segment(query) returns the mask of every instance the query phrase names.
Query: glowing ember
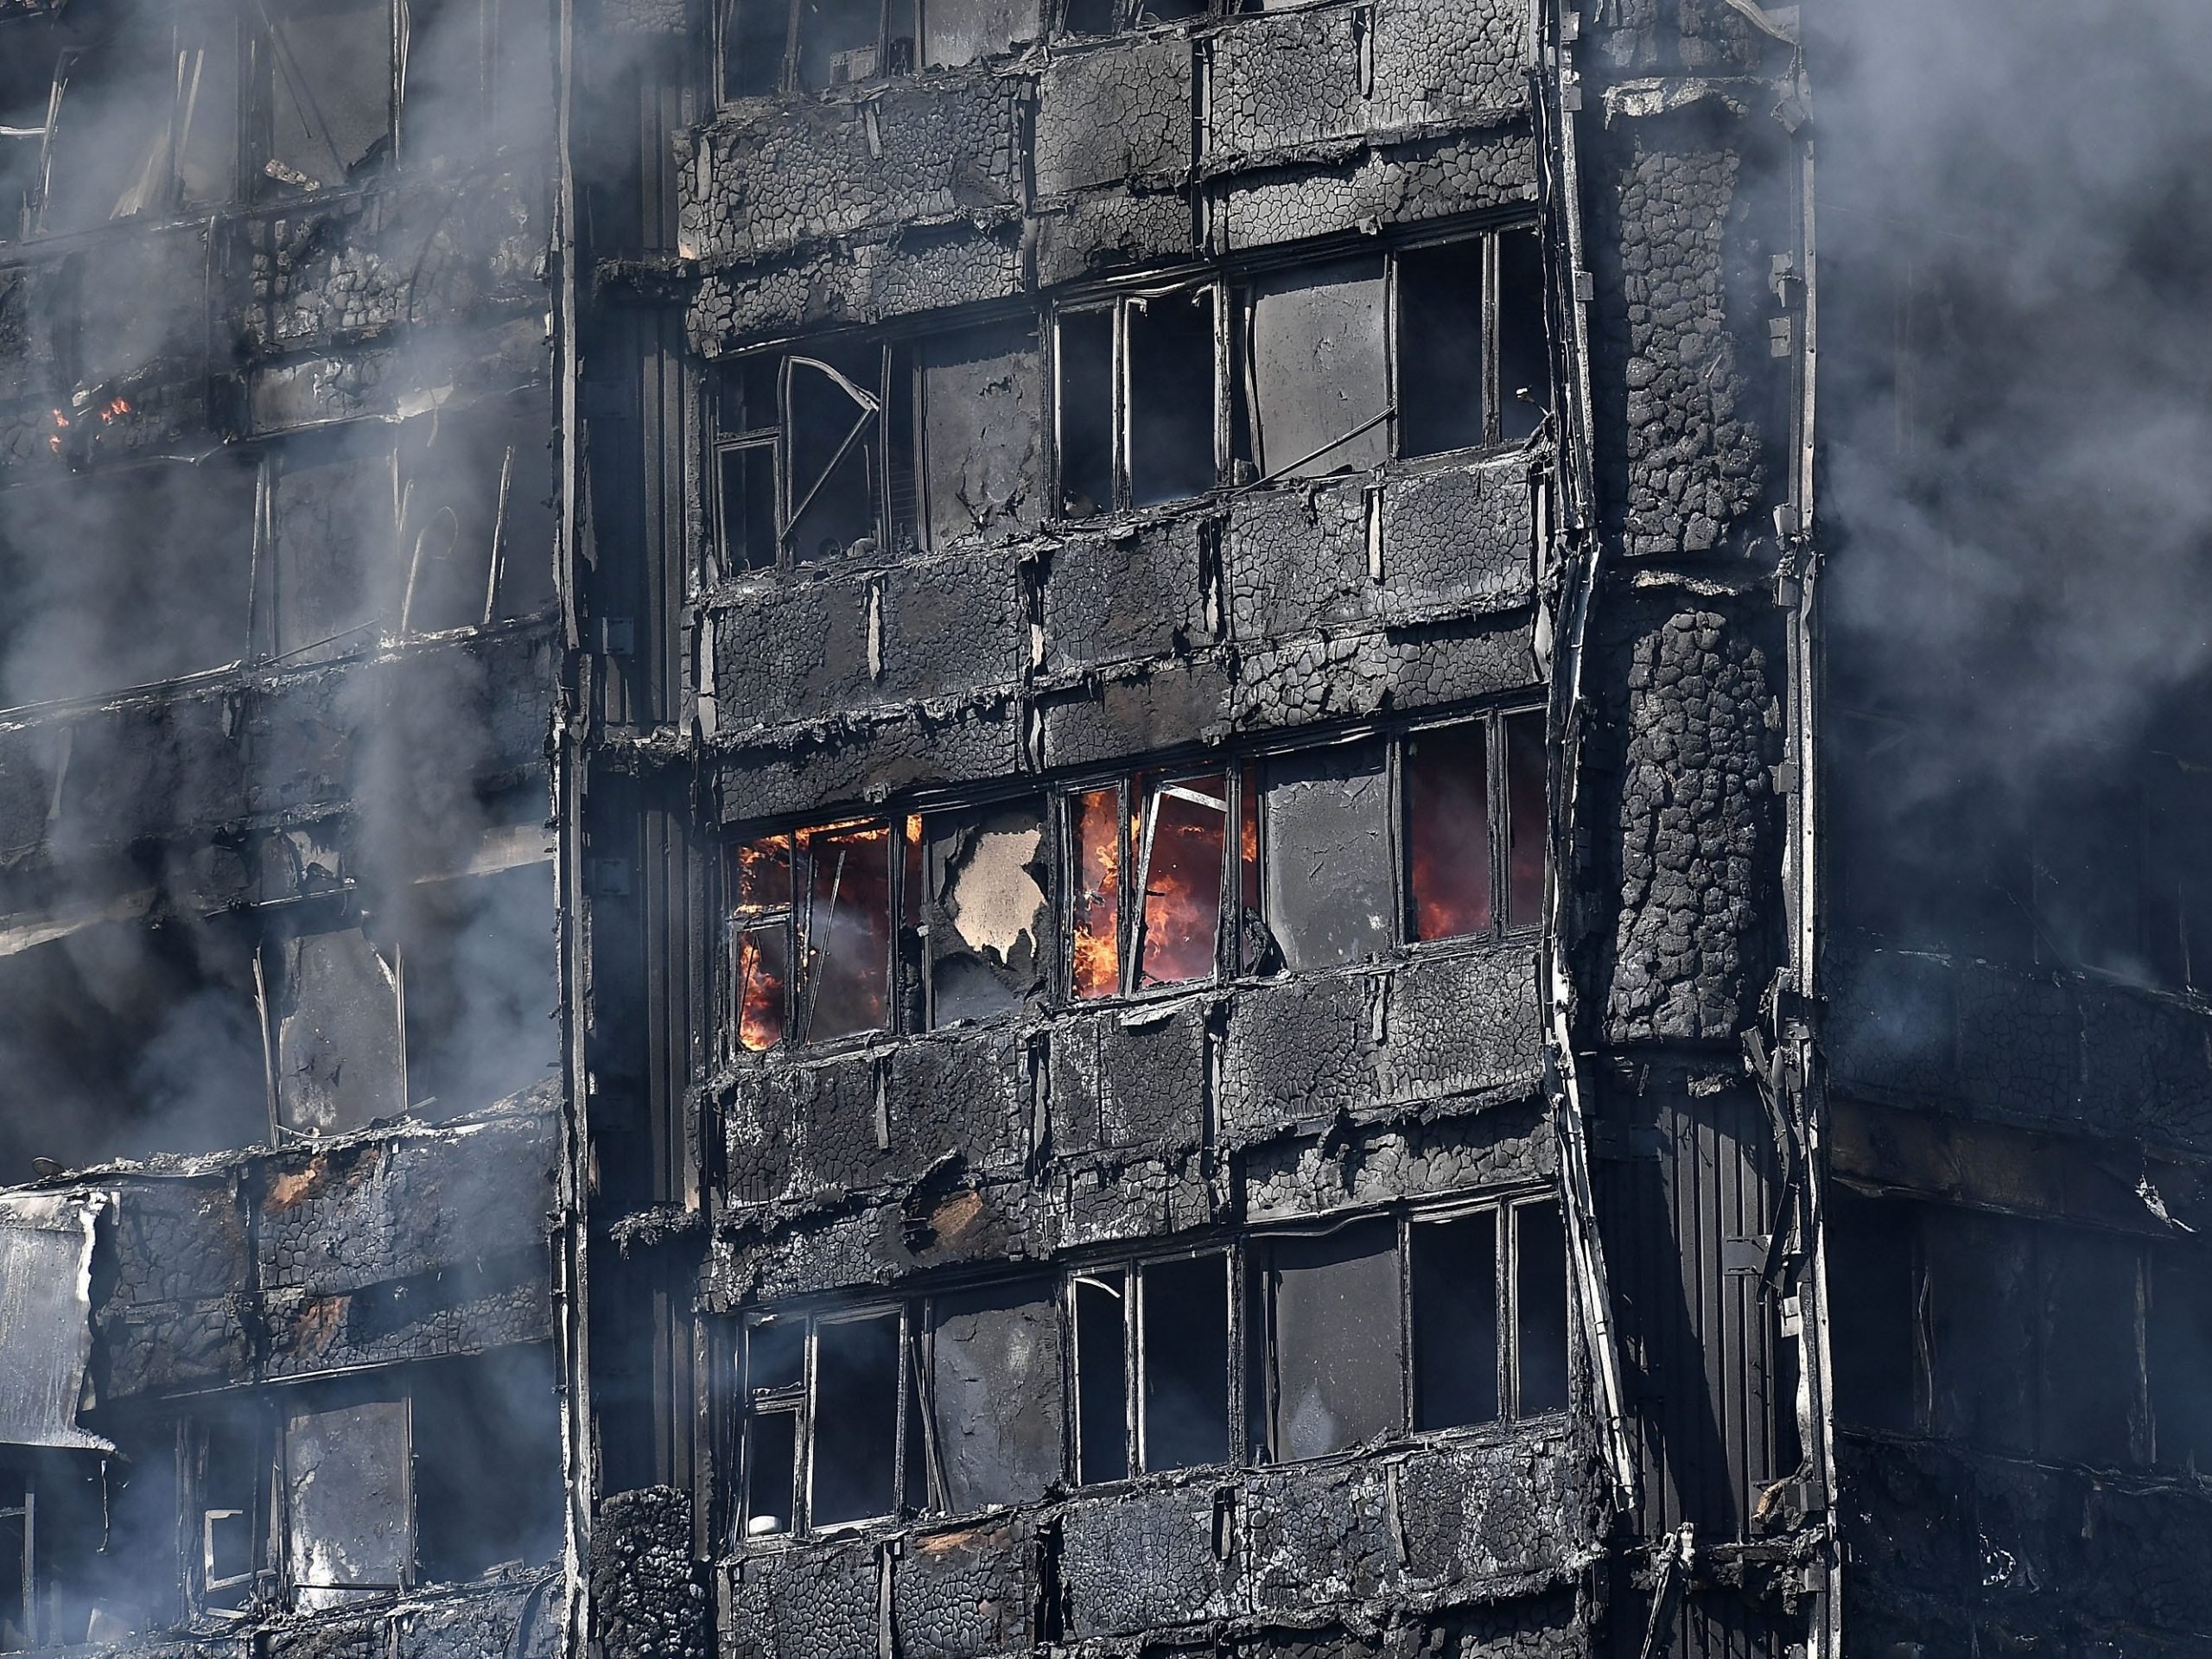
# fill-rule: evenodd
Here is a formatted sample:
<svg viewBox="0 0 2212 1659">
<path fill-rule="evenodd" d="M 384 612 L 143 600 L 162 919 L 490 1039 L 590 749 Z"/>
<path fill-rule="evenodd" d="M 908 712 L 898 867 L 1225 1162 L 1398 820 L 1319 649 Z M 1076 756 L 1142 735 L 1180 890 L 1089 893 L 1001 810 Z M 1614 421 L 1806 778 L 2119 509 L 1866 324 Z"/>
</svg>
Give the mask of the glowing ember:
<svg viewBox="0 0 2212 1659">
<path fill-rule="evenodd" d="M 739 1007 L 739 1040 L 747 1050 L 760 1052 L 783 1040 L 785 1022 L 785 988 L 787 978 L 787 944 L 783 923 L 748 930 L 740 938 L 736 968 Z"/>
<path fill-rule="evenodd" d="M 1211 976 L 1219 920 L 1226 823 L 1225 778 L 1213 777 L 1166 782 L 1148 781 L 1144 791 L 1146 821 L 1150 829 L 1150 848 L 1143 901 L 1142 944 L 1137 982 L 1147 986 L 1181 983 Z"/>
<path fill-rule="evenodd" d="M 790 837 L 779 835 L 764 837 L 735 849 L 736 907 L 741 914 L 753 914 L 789 906 L 791 898 L 791 855 Z"/>
<path fill-rule="evenodd" d="M 1120 791 L 1116 785 L 1075 795 L 1070 805 L 1070 824 L 1076 848 L 1074 921 L 1071 971 L 1071 990 L 1078 998 L 1109 995 L 1119 988 L 1118 905 L 1121 849 Z"/>
</svg>

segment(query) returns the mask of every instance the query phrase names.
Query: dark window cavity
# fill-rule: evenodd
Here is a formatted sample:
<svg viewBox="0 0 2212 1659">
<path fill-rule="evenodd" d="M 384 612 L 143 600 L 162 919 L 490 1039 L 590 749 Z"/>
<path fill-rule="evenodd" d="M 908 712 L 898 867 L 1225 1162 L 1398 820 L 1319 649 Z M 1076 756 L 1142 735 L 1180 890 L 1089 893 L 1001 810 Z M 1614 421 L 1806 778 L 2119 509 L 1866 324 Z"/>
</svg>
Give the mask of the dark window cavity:
<svg viewBox="0 0 2212 1659">
<path fill-rule="evenodd" d="M 1566 1259 L 1562 1222 L 1556 1206 L 1545 1202 L 1517 1205 L 1511 1209 L 1515 1313 L 1516 1414 L 1525 1415 L 1566 1409 L 1569 1402 Z"/>
<path fill-rule="evenodd" d="M 1204 493 L 1221 480 L 1215 288 L 1197 286 L 1119 297 L 1101 307 L 1062 312 L 1057 319 L 1056 391 L 1058 498 L 1061 513 L 1072 518 L 1159 505 Z"/>
<path fill-rule="evenodd" d="M 1534 228 L 1520 226 L 1471 240 L 1402 251 L 1395 256 L 1398 432 L 1397 453 L 1407 457 L 1524 440 L 1535 435 L 1551 403 L 1549 359 L 1544 325 L 1542 265 L 1539 239 Z"/>
<path fill-rule="evenodd" d="M 895 1311 L 818 1321 L 815 1326 L 810 1444 L 809 1516 L 812 1525 L 822 1527 L 895 1513 L 900 1490 L 897 1463 L 901 1316 Z"/>
<path fill-rule="evenodd" d="M 1493 921 L 1489 725 L 1471 723 L 1419 733 L 1405 745 L 1406 821 L 1413 938 L 1427 940 L 1488 932 Z"/>
<path fill-rule="evenodd" d="M 1124 1478 L 1131 1471 L 1128 1350 L 1128 1274 L 1116 1269 L 1077 1275 L 1071 1283 L 1077 1387 L 1077 1480 L 1088 1484 Z"/>
<path fill-rule="evenodd" d="M 1077 1274 L 1071 1282 L 1071 1300 L 1076 1325 L 1078 1478 L 1086 1483 L 1120 1479 L 1131 1473 L 1219 1465 L 1233 1458 L 1230 1408 L 1230 1258 L 1223 1252 L 1123 1264 Z"/>
<path fill-rule="evenodd" d="M 1500 1415 L 1502 1366 L 1505 1358 L 1497 1313 L 1501 1306 L 1499 1230 L 1500 1211 L 1488 1211 L 1446 1221 L 1414 1223 L 1410 1232 L 1411 1300 L 1418 1313 L 1414 1334 L 1414 1427 L 1434 1429 L 1492 1421 Z"/>
</svg>

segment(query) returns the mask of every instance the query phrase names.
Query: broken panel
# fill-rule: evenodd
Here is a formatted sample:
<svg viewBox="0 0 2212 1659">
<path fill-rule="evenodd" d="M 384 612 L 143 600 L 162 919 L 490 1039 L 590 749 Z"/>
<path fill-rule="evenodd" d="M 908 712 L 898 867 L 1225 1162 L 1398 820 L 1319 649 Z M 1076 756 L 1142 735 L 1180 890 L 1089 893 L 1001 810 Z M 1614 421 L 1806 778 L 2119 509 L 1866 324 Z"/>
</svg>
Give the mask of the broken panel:
<svg viewBox="0 0 2212 1659">
<path fill-rule="evenodd" d="M 816 1529 L 895 1513 L 901 1491 L 898 1459 L 899 1449 L 900 1315 L 895 1311 L 817 1322 L 810 1419 L 809 1523 Z"/>
<path fill-rule="evenodd" d="M 270 1567 L 267 1499 L 270 1459 L 265 1421 L 260 1412 L 248 1408 L 212 1414 L 194 1425 L 186 1442 L 194 1508 L 188 1518 L 188 1542 L 194 1552 L 190 1566 L 194 1601 L 201 1613 L 239 1614 L 253 1605 L 259 1575 Z"/>
<path fill-rule="evenodd" d="M 430 1122 L 489 1106 L 550 1079 L 558 1064 L 553 868 L 542 861 L 487 875 L 420 883 L 399 896 L 409 1105 L 413 1114 Z"/>
<path fill-rule="evenodd" d="M 928 1408 L 933 1416 L 928 1442 L 935 1450 L 945 1510 L 965 1515 L 994 1505 L 1034 1501 L 1061 1476 L 1063 1440 L 1061 1351 L 1058 1311 L 1049 1285 L 1029 1282 L 934 1298 L 930 1313 Z"/>
<path fill-rule="evenodd" d="M 938 1027 L 1005 1014 L 1041 993 L 1049 956 L 1050 909 L 1046 889 L 1047 862 L 1042 801 L 973 812 L 931 816 L 924 820 L 926 962 L 931 1025 Z"/>
<path fill-rule="evenodd" d="M 777 359 L 753 356 L 728 365 L 720 378 L 716 411 L 716 517 L 723 575 L 767 569 L 778 565 L 778 507 L 776 458 L 781 421 Z"/>
<path fill-rule="evenodd" d="M 1227 1463 L 1231 1452 L 1229 1387 L 1230 1338 L 1229 1257 L 1216 1254 L 1144 1264 L 1140 1270 L 1141 1385 L 1138 1420 L 1143 1467 L 1150 1472 Z"/>
<path fill-rule="evenodd" d="M 1377 1220 L 1349 1224 L 1321 1237 L 1272 1238 L 1255 1247 L 1249 1338 L 1261 1345 L 1259 1370 L 1265 1387 L 1265 1454 L 1270 1461 L 1295 1461 L 1338 1452 L 1403 1425 L 1402 1289 L 1395 1224 Z"/>
<path fill-rule="evenodd" d="M 1141 821 L 1135 827 L 1137 884 L 1143 898 L 1134 947 L 1133 988 L 1142 988 L 1210 978 L 1213 973 L 1219 931 L 1227 827 L 1226 779 L 1217 775 L 1173 781 L 1147 779 L 1143 782 Z"/>
<path fill-rule="evenodd" d="M 380 165 L 389 154 L 392 137 L 394 25 L 390 0 L 288 0 L 255 14 L 264 20 L 255 54 L 258 96 L 265 111 L 265 151 L 259 162 L 264 181 L 270 187 L 309 191 L 342 185 Z"/>
<path fill-rule="evenodd" d="M 2188 1467 L 2201 1472 L 2212 1471 L 2212 1392 L 2204 1383 L 2212 1372 L 2212 1279 L 2192 1244 L 2178 1244 L 2155 1252 L 2152 1257 L 2147 1324 L 2148 1377 L 2157 1461 L 2161 1465 Z"/>
<path fill-rule="evenodd" d="M 1139 508 L 1186 499 L 1210 491 L 1217 481 L 1215 452 L 1215 289 L 1201 287 L 1127 301 L 1122 385 L 1125 405 L 1123 425 L 1130 504 Z"/>
<path fill-rule="evenodd" d="M 1565 1246 L 1561 1220 L 1555 1205 L 1541 1203 L 1515 1205 L 1510 1211 L 1513 1232 L 1516 1380 L 1515 1405 L 1518 1416 L 1567 1409 L 1569 1403 L 1568 1325 Z"/>
<path fill-rule="evenodd" d="M 404 1041 L 397 963 L 358 925 L 340 924 L 286 931 L 266 950 L 279 1122 L 291 1130 L 311 1135 L 339 1135 L 402 1113 L 406 1104 Z"/>
<path fill-rule="evenodd" d="M 1261 279 L 1243 296 L 1248 312 L 1239 334 L 1249 359 L 1236 367 L 1249 391 L 1249 452 L 1262 476 L 1317 477 L 1370 468 L 1389 459 L 1389 426 L 1384 417 L 1390 405 L 1386 266 L 1382 257 L 1344 261 Z"/>
<path fill-rule="evenodd" d="M 414 1550 L 412 1459 L 408 1404 L 404 1400 L 370 1402 L 319 1408 L 296 1407 L 285 1416 L 283 1485 L 287 1557 L 298 1604 L 305 1609 L 327 1608 L 401 1589 L 408 1584 Z"/>
<path fill-rule="evenodd" d="M 417 1565 L 422 1580 L 441 1584 L 475 1578 L 500 1565 L 541 1566 L 561 1554 L 563 1516 L 557 1380 L 550 1346 L 535 1344 L 423 1367 L 410 1376 Z"/>
<path fill-rule="evenodd" d="M 963 537 L 1006 525 L 1033 524 L 1039 516 L 1043 383 L 1041 359 L 1033 327 L 1007 325 L 927 338 L 916 344 L 927 546 L 941 548 Z"/>
<path fill-rule="evenodd" d="M 1406 741 L 1404 751 L 1408 868 L 1411 891 L 1413 937 L 1427 940 L 1485 932 L 1492 921 L 1489 783 L 1485 726 L 1471 723 L 1421 732 Z"/>
<path fill-rule="evenodd" d="M 1413 1308 L 1414 1427 L 1438 1429 L 1493 1421 L 1500 1415 L 1501 1386 L 1499 1212 L 1486 1209 L 1473 1215 L 1414 1224 L 1410 1234 L 1411 1300 Z"/>
<path fill-rule="evenodd" d="M 1127 1323 L 1127 1274 L 1114 1271 L 1077 1275 L 1072 1286 L 1077 1402 L 1077 1479 L 1082 1484 L 1122 1480 L 1130 1473 Z"/>
<path fill-rule="evenodd" d="M 35 1158 L 72 1168 L 161 1152 L 195 1154 L 265 1142 L 270 1134 L 267 1077 L 250 942 L 226 924 L 171 918 L 158 923 L 109 921 L 0 958 L 0 1001 L 10 1012 L 0 1026 L 0 1185 L 32 1180 Z"/>
<path fill-rule="evenodd" d="M 1103 308 L 1061 314 L 1056 323 L 1056 428 L 1059 512 L 1070 518 L 1081 518 L 1110 511 L 1116 505 L 1115 435 L 1118 423 L 1115 368 L 1116 312 Z"/>
<path fill-rule="evenodd" d="M 1302 971 L 1382 956 L 1393 948 L 1398 878 L 1395 868 L 1387 758 L 1382 743 L 1370 743 L 1270 759 L 1262 769 L 1262 905 L 1266 927 L 1288 969 Z"/>
<path fill-rule="evenodd" d="M 1005 54 L 1042 35 L 1041 0 L 923 0 L 922 61 L 928 67 L 957 67 Z"/>
<path fill-rule="evenodd" d="M 397 626 L 404 598 L 405 568 L 397 556 L 397 499 L 390 441 L 381 431 L 307 435 L 291 439 L 271 461 L 270 562 L 265 589 L 254 595 L 268 651 L 274 658 L 296 662 L 336 656 L 375 642 L 378 634 Z"/>
<path fill-rule="evenodd" d="M 2038 1237 L 2043 1306 L 2037 1448 L 2042 1458 L 2121 1467 L 2136 1460 L 2134 1429 L 2145 1415 L 2140 1389 L 2145 1361 L 2140 1351 L 2140 1247 L 2134 1241 L 2047 1226 Z"/>
</svg>

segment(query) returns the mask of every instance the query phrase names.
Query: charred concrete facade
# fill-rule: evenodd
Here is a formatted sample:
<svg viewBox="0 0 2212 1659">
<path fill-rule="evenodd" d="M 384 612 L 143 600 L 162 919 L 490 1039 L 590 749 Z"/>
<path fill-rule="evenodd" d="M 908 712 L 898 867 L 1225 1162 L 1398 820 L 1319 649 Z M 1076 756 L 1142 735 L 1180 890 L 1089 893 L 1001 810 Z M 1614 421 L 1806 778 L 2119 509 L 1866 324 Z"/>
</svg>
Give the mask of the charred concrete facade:
<svg viewBox="0 0 2212 1659">
<path fill-rule="evenodd" d="M 2096 940 L 2125 906 L 2051 904 L 2025 955 L 1929 938 L 1863 851 L 1874 683 L 1822 666 L 1815 494 L 1814 104 L 1796 12 L 1739 0 L 0 0 L 0 543 L 19 602 L 0 626 L 0 969 L 11 1003 L 2 1159 L 0 1516 L 0 1652 L 94 1644 L 149 1654 L 590 1654 L 607 1659 L 1605 1655 L 2192 1650 L 2209 1633 L 2184 1553 L 2205 1528 L 2186 1386 L 2202 1343 L 2186 1236 L 2202 1044 L 2187 890 L 2147 990 Z M 1869 265 L 1844 313 L 1846 366 L 1959 346 L 1885 320 L 1890 275 Z"/>
</svg>

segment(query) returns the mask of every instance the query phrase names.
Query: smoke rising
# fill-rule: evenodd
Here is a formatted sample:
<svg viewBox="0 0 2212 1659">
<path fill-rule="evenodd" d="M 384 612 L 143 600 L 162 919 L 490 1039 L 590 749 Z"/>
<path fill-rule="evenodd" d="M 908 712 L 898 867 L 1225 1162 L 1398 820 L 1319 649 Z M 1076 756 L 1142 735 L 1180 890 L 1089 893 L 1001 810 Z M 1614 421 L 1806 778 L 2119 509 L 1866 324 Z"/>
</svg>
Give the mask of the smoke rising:
<svg viewBox="0 0 2212 1659">
<path fill-rule="evenodd" d="M 2038 957 L 2164 979 L 2177 920 L 2105 892 L 2117 864 L 2149 866 L 2162 826 L 2190 789 L 2187 765 L 2212 760 L 2202 695 L 2212 661 L 2212 611 L 2203 598 L 2212 518 L 2212 332 L 2206 328 L 2212 191 L 2200 161 L 2212 136 L 2212 12 L 2189 0 L 1921 6 L 1897 0 L 1807 7 L 1819 175 L 1821 502 L 1828 529 L 1831 702 L 1847 921 L 1951 933 L 1948 943 L 2005 955 L 1992 933 L 2014 932 Z"/>
</svg>

